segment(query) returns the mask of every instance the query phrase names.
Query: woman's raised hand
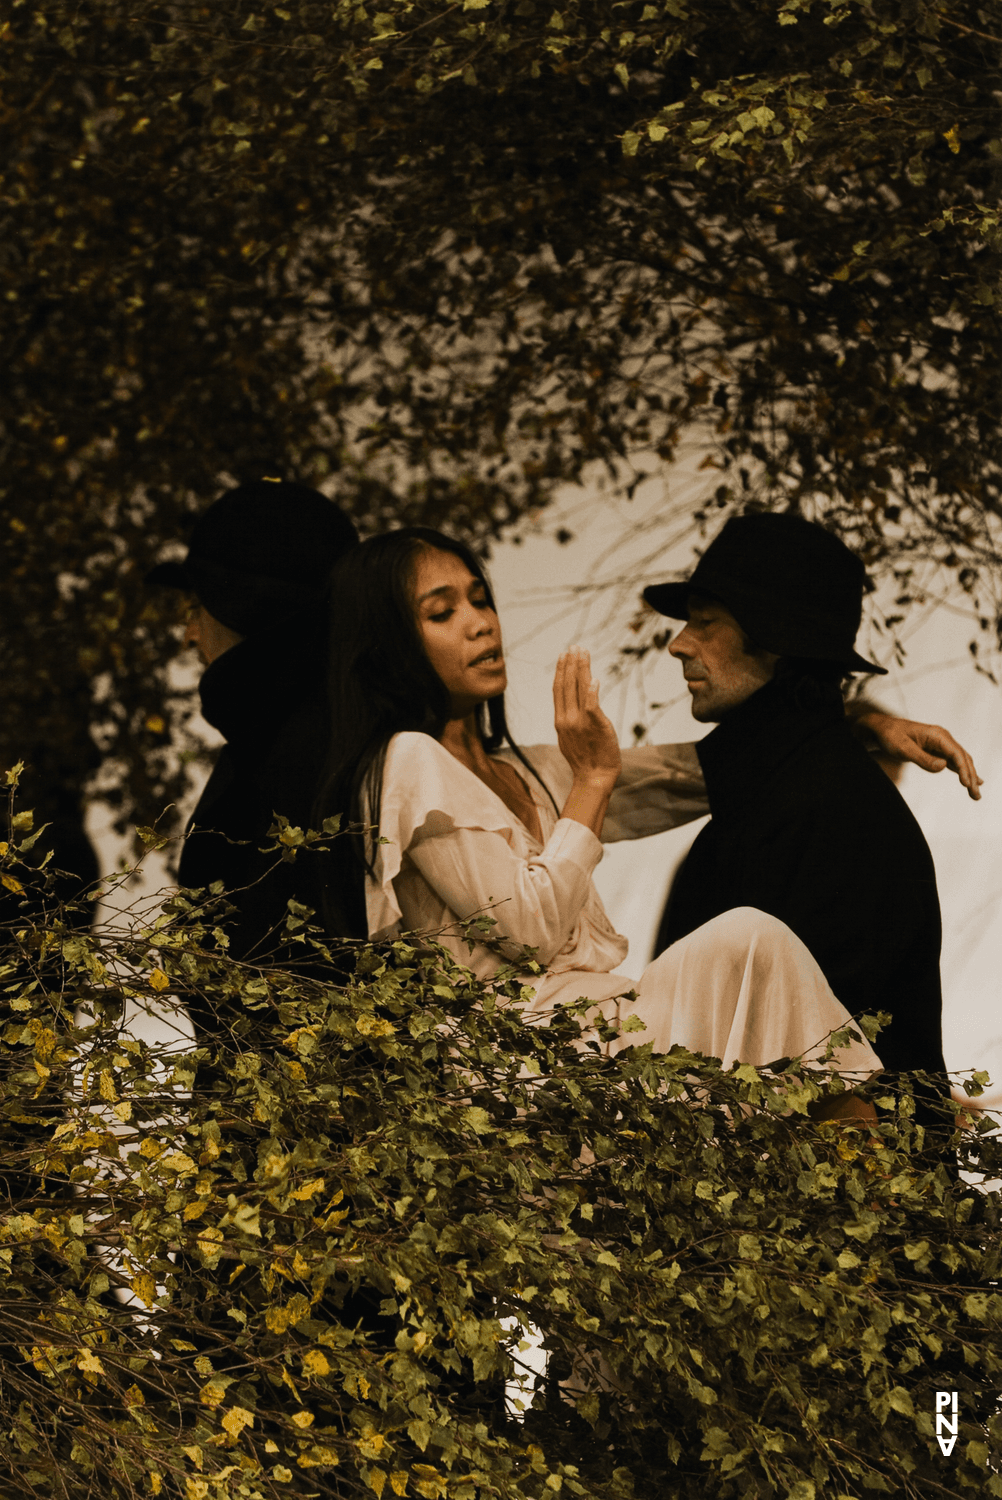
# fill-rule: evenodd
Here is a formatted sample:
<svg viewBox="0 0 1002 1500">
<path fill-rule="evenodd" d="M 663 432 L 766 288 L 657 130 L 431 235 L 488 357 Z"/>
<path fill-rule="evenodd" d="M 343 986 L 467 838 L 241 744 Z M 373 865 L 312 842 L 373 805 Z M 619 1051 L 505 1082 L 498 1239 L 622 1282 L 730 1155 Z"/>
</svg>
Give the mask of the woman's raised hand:
<svg viewBox="0 0 1002 1500">
<path fill-rule="evenodd" d="M 579 648 L 574 648 L 561 655 L 558 661 L 553 686 L 555 722 L 559 748 L 572 769 L 576 785 L 588 784 L 611 791 L 621 771 L 621 753 L 615 729 L 599 705 L 598 685 L 591 678 L 589 653 Z"/>
</svg>

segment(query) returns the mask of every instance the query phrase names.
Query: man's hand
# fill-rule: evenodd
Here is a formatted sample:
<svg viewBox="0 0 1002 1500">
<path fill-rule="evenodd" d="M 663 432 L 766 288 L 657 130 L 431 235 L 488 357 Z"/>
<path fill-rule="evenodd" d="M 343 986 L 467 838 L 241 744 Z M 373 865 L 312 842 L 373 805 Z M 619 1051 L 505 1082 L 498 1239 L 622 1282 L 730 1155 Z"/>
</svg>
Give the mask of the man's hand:
<svg viewBox="0 0 1002 1500">
<path fill-rule="evenodd" d="M 901 760 L 913 763 L 930 772 L 939 772 L 948 766 L 954 770 L 971 799 L 980 801 L 982 780 L 978 775 L 971 756 L 948 731 L 939 726 L 925 724 L 873 711 L 861 717 L 872 731 L 887 754 Z"/>
</svg>

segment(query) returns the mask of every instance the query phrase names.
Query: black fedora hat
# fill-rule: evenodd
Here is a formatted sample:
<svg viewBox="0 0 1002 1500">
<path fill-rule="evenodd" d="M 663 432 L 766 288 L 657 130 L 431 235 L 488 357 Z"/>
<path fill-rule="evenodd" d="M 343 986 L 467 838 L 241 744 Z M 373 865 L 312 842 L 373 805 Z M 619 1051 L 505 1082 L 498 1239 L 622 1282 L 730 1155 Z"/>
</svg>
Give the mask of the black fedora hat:
<svg viewBox="0 0 1002 1500">
<path fill-rule="evenodd" d="M 244 636 L 269 628 L 278 621 L 323 607 L 328 575 L 336 560 L 359 541 L 354 525 L 335 503 L 316 490 L 293 482 L 261 480 L 243 484 L 226 492 L 200 516 L 192 532 L 188 553 L 184 560 L 158 564 L 147 576 L 147 583 L 191 591 L 215 618 Z"/>
<path fill-rule="evenodd" d="M 788 514 L 758 513 L 730 518 L 708 547 L 688 581 L 648 586 L 643 598 L 662 615 L 686 620 L 690 593 L 699 591 L 723 603 L 758 646 L 777 655 L 835 662 L 852 671 L 884 675 L 887 670 L 868 661 L 853 649 L 860 624 L 866 577 L 862 561 L 834 535 L 818 525 Z"/>
</svg>

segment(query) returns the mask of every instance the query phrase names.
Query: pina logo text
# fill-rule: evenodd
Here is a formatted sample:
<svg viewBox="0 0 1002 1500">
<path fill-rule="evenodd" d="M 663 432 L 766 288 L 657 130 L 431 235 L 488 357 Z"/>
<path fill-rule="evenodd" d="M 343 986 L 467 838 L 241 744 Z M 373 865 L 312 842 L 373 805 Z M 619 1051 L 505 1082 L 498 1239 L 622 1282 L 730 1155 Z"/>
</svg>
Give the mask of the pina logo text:
<svg viewBox="0 0 1002 1500">
<path fill-rule="evenodd" d="M 936 1412 L 936 1437 L 942 1452 L 946 1457 L 951 1454 L 957 1439 L 959 1419 L 958 1412 L 958 1391 L 939 1391 L 935 1392 Z"/>
</svg>

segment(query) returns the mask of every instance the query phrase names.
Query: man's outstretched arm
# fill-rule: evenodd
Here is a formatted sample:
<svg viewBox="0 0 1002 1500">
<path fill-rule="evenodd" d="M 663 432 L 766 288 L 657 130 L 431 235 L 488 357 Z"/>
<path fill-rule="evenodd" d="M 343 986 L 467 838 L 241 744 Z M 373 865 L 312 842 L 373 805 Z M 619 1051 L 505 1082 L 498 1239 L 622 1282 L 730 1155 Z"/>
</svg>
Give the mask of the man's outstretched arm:
<svg viewBox="0 0 1002 1500">
<path fill-rule="evenodd" d="M 929 772 L 939 772 L 948 766 L 954 770 L 971 799 L 980 801 L 982 780 L 978 774 L 971 755 L 943 728 L 897 717 L 875 710 L 860 716 L 879 741 L 886 753 L 898 759 L 912 763 Z"/>
</svg>

